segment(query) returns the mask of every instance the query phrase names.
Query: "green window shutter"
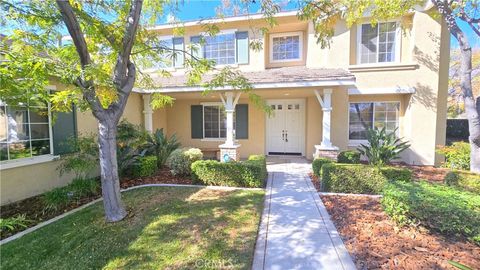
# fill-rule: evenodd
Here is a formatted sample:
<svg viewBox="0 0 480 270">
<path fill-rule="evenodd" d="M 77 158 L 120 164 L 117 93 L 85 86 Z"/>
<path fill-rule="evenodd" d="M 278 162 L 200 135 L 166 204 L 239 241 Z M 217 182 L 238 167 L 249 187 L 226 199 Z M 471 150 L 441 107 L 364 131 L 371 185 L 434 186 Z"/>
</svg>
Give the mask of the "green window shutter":
<svg viewBox="0 0 480 270">
<path fill-rule="evenodd" d="M 177 68 L 182 68 L 184 65 L 184 38 L 182 37 L 176 37 L 178 38 L 173 38 L 173 49 L 175 49 L 176 50 L 174 56 L 174 67 Z"/>
<path fill-rule="evenodd" d="M 192 139 L 203 139 L 203 106 L 201 105 L 191 105 L 191 135 Z"/>
<path fill-rule="evenodd" d="M 192 52 L 191 52 L 193 56 L 199 58 L 203 58 L 203 51 L 202 47 L 200 43 L 201 39 L 201 36 L 192 36 L 191 38 Z"/>
<path fill-rule="evenodd" d="M 74 106 L 71 112 L 60 112 L 56 114 L 56 117 L 52 127 L 53 151 L 54 155 L 58 155 L 70 153 L 72 152 L 71 146 L 67 144 L 69 138 L 73 137 L 77 137 L 76 110 Z"/>
<path fill-rule="evenodd" d="M 246 32 L 236 32 L 236 36 L 237 64 L 248 64 L 249 62 L 249 43 L 248 32 L 244 31 Z"/>
<path fill-rule="evenodd" d="M 236 139 L 248 139 L 248 104 L 237 104 L 235 113 L 236 119 L 236 133 L 235 135 Z"/>
</svg>

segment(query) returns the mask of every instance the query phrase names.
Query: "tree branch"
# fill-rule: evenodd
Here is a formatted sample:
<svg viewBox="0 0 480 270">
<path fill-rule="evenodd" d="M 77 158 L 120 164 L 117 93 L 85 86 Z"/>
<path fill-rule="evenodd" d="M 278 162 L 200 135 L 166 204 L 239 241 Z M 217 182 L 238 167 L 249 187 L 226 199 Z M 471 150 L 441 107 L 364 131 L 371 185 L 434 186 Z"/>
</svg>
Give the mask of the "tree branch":
<svg viewBox="0 0 480 270">
<path fill-rule="evenodd" d="M 130 61 L 129 59 L 134 43 L 139 23 L 143 0 L 134 0 L 131 5 L 129 13 L 127 17 L 127 23 L 121 47 L 118 55 L 114 73 L 113 80 L 119 89 L 122 89 L 126 83 L 127 78 L 126 75 L 127 71 L 127 67 Z"/>
<path fill-rule="evenodd" d="M 84 68 L 90 64 L 91 60 L 86 41 L 82 31 L 81 32 L 80 26 L 70 3 L 68 0 L 55 0 L 58 6 L 64 22 L 67 27 L 69 33 L 72 38 L 81 62 L 82 68 Z"/>
</svg>

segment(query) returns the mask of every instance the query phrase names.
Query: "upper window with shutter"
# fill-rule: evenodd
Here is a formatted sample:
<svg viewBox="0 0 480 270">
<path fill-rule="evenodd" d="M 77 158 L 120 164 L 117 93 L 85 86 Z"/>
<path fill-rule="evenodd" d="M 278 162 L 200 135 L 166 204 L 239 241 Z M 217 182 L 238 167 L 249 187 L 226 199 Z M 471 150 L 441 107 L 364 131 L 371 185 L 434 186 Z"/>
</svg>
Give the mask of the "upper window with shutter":
<svg viewBox="0 0 480 270">
<path fill-rule="evenodd" d="M 191 37 L 192 49 L 192 54 L 196 57 L 208 59 L 214 61 L 218 65 L 248 64 L 249 51 L 248 36 L 248 32 L 223 31 L 213 36 L 206 35 L 202 36 L 195 36 Z"/>
<path fill-rule="evenodd" d="M 154 45 L 163 49 L 159 50 L 159 55 L 153 59 L 148 59 L 143 67 L 147 70 L 151 70 L 165 69 L 182 68 L 184 65 L 184 38 L 182 37 L 164 36 L 159 38 L 158 43 Z"/>
</svg>

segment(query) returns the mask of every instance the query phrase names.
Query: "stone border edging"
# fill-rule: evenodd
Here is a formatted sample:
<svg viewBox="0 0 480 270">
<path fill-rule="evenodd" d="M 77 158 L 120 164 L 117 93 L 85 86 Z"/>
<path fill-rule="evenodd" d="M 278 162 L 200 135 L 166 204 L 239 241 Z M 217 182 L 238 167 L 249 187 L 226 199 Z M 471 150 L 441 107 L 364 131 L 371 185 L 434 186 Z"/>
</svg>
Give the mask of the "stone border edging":
<svg viewBox="0 0 480 270">
<path fill-rule="evenodd" d="M 0 241 L 0 246 L 7 243 L 22 237 L 25 235 L 37 230 L 50 224 L 72 214 L 103 200 L 103 198 L 99 198 L 94 200 L 62 214 L 40 223 L 23 231 L 17 233 Z M 239 187 L 217 186 L 194 185 L 176 184 L 146 184 L 142 185 L 134 186 L 124 189 L 122 189 L 121 192 L 128 191 L 140 188 L 151 187 L 179 187 L 202 188 L 216 190 L 265 190 L 262 188 L 247 188 Z"/>
<path fill-rule="evenodd" d="M 361 197 L 379 198 L 381 198 L 384 196 L 382 195 L 362 194 L 350 193 L 344 193 L 326 192 L 317 192 L 322 196 L 344 196 Z"/>
<path fill-rule="evenodd" d="M 264 207 L 262 213 L 260 217 L 260 221 L 258 229 L 257 237 L 254 249 L 254 255 L 251 269 L 254 270 L 260 269 L 264 269 L 267 238 L 269 219 L 271 198 L 272 194 L 271 189 L 272 189 L 273 177 L 274 173 L 269 171 L 268 175 L 266 189 L 265 187 L 266 192 L 264 200 Z"/>
<path fill-rule="evenodd" d="M 317 192 L 309 176 L 305 174 L 304 179 L 307 183 L 316 206 L 322 217 L 328 233 L 332 242 L 336 252 L 344 269 L 352 270 L 356 268 L 352 258 L 345 246 L 342 239 L 330 217 L 326 208 L 321 200 L 320 196 L 320 192 Z"/>
</svg>

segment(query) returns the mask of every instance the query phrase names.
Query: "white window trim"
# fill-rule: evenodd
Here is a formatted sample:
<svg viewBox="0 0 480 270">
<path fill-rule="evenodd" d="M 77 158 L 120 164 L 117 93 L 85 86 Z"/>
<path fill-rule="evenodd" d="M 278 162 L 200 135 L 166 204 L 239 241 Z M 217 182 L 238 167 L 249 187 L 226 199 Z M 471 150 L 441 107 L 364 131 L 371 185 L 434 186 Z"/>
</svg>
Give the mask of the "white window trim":
<svg viewBox="0 0 480 270">
<path fill-rule="evenodd" d="M 204 102 L 200 104 L 203 106 L 202 111 L 202 119 L 203 133 L 202 137 L 203 137 L 202 141 L 223 141 L 227 138 L 226 137 L 210 138 L 212 137 L 206 138 L 205 135 L 205 107 L 211 106 L 211 107 L 215 106 L 219 106 L 220 107 L 224 106 L 223 103 L 219 102 Z M 219 128 L 218 126 L 219 136 L 220 134 L 220 120 L 219 122 Z"/>
<path fill-rule="evenodd" d="M 357 24 L 357 32 L 356 51 L 357 57 L 356 61 L 357 65 L 355 66 L 364 66 L 362 65 L 369 66 L 382 65 L 396 63 L 396 64 L 400 63 L 401 57 L 401 32 L 400 21 L 396 20 L 388 20 L 384 21 L 377 22 L 377 25 L 383 23 L 392 22 L 396 22 L 395 43 L 395 50 L 394 61 L 386 62 L 378 62 L 379 47 L 378 44 L 378 37 L 377 39 L 376 62 L 372 63 L 361 63 L 361 49 L 362 27 L 364 25 L 368 25 L 372 24 L 368 22 L 364 23 Z"/>
<path fill-rule="evenodd" d="M 362 139 L 351 139 L 349 138 L 350 132 L 350 104 L 359 103 L 372 103 L 374 104 L 373 109 L 373 125 L 375 122 L 375 103 L 398 103 L 399 105 L 398 114 L 397 116 L 398 128 L 400 128 L 400 122 L 401 102 L 399 101 L 393 101 L 389 100 L 391 101 L 358 101 L 348 102 L 348 109 L 349 107 L 348 114 L 348 142 L 348 146 L 359 146 L 360 144 L 364 144 L 368 145 L 368 140 Z M 399 134 L 400 133 L 400 129 L 398 129 Z"/>
<path fill-rule="evenodd" d="M 200 31 L 199 36 L 204 37 L 212 37 L 220 35 L 233 34 L 234 36 L 234 53 L 235 63 L 229 64 L 219 64 L 215 63 L 215 67 L 219 68 L 230 67 L 236 68 L 238 67 L 237 58 L 237 50 L 236 33 L 239 29 L 223 29 L 225 30 L 220 30 L 219 32 L 212 36 L 207 32 L 201 32 Z M 204 45 L 206 44 L 200 44 L 202 52 L 202 55 L 204 52 Z M 203 59 L 203 54 L 202 57 Z"/>
<path fill-rule="evenodd" d="M 269 58 L 271 63 L 295 62 L 302 61 L 303 59 L 303 33 L 302 31 L 298 31 L 296 32 L 292 32 L 276 33 L 270 34 L 269 39 Z M 295 59 L 275 60 L 273 58 L 273 38 L 284 37 L 288 37 L 291 36 L 299 36 L 299 58 Z"/>
<path fill-rule="evenodd" d="M 0 161 L 0 170 L 7 169 L 24 166 L 47 162 L 51 161 L 57 157 L 53 155 L 54 151 L 53 146 L 53 133 L 52 120 L 51 105 L 49 102 L 47 106 L 48 114 L 49 136 L 50 153 L 42 155 L 16 159 Z M 56 90 L 56 86 L 52 85 L 45 87 L 49 90 Z M 30 150 L 32 154 L 31 144 L 32 140 L 31 138 L 31 134 L 29 134 Z M 30 124 L 30 112 L 29 114 L 29 126 Z M 0 102 L 0 104 L 8 106 L 8 103 L 7 105 Z M 29 133 L 31 133 L 31 128 L 29 128 Z M 8 127 L 7 129 L 7 138 L 8 136 Z M 40 138 L 36 140 L 41 140 Z"/>
</svg>

